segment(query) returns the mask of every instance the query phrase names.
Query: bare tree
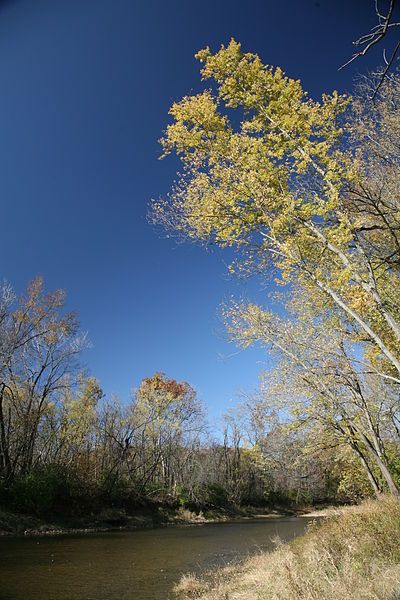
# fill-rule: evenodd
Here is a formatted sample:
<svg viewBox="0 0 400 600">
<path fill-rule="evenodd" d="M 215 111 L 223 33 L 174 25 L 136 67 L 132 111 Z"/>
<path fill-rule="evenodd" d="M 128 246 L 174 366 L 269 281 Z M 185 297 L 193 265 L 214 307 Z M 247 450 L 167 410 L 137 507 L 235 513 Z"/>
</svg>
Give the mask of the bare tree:
<svg viewBox="0 0 400 600">
<path fill-rule="evenodd" d="M 389 0 L 389 5 L 385 14 L 382 14 L 379 4 L 379 0 L 375 0 L 375 11 L 377 18 L 377 23 L 367 34 L 366 33 L 352 43 L 360 50 L 356 51 L 349 60 L 340 67 L 341 70 L 358 58 L 366 55 L 370 50 L 384 39 L 392 29 L 400 26 L 400 21 L 396 21 L 395 14 L 397 0 Z M 393 64 L 400 48 L 400 40 L 395 43 L 388 58 L 386 51 L 386 47 L 383 51 L 384 67 L 380 73 L 374 90 L 372 96 L 375 97 Z"/>
</svg>

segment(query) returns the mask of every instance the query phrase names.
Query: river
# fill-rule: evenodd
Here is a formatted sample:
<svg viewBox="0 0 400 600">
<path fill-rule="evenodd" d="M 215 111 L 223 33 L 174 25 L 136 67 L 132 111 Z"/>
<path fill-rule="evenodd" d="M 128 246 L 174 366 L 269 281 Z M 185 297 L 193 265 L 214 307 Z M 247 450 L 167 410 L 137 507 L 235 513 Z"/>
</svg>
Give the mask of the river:
<svg viewBox="0 0 400 600">
<path fill-rule="evenodd" d="M 184 572 L 200 572 L 216 566 L 227 564 L 256 552 L 273 548 L 273 539 L 277 536 L 286 541 L 302 533 L 309 521 L 304 518 L 280 518 L 216 524 L 212 524 L 96 534 L 47 537 L 0 537 L 0 600 L 166 600 L 173 597 L 170 590 Z"/>
</svg>

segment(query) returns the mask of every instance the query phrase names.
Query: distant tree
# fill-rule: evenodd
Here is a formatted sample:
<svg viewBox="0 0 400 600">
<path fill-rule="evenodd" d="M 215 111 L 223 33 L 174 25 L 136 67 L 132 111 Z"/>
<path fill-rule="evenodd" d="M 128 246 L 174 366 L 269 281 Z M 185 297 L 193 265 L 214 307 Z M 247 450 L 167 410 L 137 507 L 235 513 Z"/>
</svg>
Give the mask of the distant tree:
<svg viewBox="0 0 400 600">
<path fill-rule="evenodd" d="M 11 478 L 18 474 L 27 473 L 40 458 L 37 445 L 41 428 L 53 410 L 54 404 L 58 402 L 62 393 L 70 386 L 77 370 L 77 359 L 85 343 L 85 337 L 79 332 L 76 315 L 63 312 L 64 292 L 44 293 L 42 279 L 36 278 L 29 286 L 27 295 L 17 300 L 9 285 L 3 285 L 0 303 L 0 443 L 0 475 L 4 478 Z"/>
<path fill-rule="evenodd" d="M 96 430 L 98 419 L 98 407 L 103 396 L 103 392 L 98 382 L 94 377 L 90 377 L 80 374 L 77 379 L 77 385 L 73 388 L 67 388 L 62 395 L 60 403 L 59 428 L 59 445 L 57 458 L 60 462 L 77 467 L 87 475 L 90 474 L 91 462 L 97 460 L 93 453 L 96 449 Z"/>
<path fill-rule="evenodd" d="M 180 480 L 180 460 L 185 443 L 192 432 L 199 432 L 203 426 L 202 421 L 203 410 L 198 400 L 195 390 L 187 383 L 169 379 L 162 373 L 157 373 L 151 377 L 143 379 L 136 393 L 135 401 L 132 408 L 135 421 L 141 424 L 139 431 L 141 430 L 146 444 L 147 450 L 150 454 L 147 458 L 148 463 L 146 467 L 146 483 L 156 478 L 161 488 L 172 490 Z"/>
</svg>

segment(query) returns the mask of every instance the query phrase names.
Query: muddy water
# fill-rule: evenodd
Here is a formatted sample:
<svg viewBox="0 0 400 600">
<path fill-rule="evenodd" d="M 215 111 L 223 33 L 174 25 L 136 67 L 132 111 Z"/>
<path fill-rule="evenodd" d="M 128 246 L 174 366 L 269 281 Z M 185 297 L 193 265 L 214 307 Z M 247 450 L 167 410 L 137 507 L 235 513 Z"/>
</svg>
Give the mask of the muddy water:
<svg viewBox="0 0 400 600">
<path fill-rule="evenodd" d="M 277 536 L 286 541 L 302 533 L 308 522 L 305 518 L 284 518 L 269 520 L 263 520 L 125 532 L 71 536 L 32 538 L 0 538 L 0 600 L 165 600 L 172 597 L 171 591 L 174 584 L 184 572 L 200 572 L 214 566 L 223 565 L 257 552 L 261 549 L 269 549 L 273 547 L 272 539 Z"/>
</svg>

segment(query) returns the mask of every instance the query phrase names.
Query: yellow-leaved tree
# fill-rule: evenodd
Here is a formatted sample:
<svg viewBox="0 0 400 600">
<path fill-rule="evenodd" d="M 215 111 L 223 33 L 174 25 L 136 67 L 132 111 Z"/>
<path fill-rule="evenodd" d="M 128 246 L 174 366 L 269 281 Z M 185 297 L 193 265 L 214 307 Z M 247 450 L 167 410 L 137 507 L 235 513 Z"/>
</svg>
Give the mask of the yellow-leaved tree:
<svg viewBox="0 0 400 600">
<path fill-rule="evenodd" d="M 192 239 L 236 248 L 238 259 L 232 267 L 247 271 L 268 271 L 278 275 L 283 284 L 294 282 L 307 292 L 309 303 L 336 311 L 350 324 L 354 339 L 368 341 L 376 368 L 400 383 L 400 357 L 399 200 L 393 200 L 389 183 L 385 193 L 369 188 L 366 181 L 371 171 L 364 153 L 350 143 L 351 134 L 360 142 L 354 123 L 345 124 L 351 100 L 334 92 L 317 102 L 309 98 L 299 82 L 286 76 L 280 69 L 264 65 L 257 55 L 243 52 L 239 43 L 233 40 L 214 54 L 208 48 L 196 54 L 202 65 L 202 79 L 211 81 L 211 87 L 196 95 L 185 97 L 169 110 L 174 120 L 167 128 L 162 142 L 165 155 L 175 151 L 183 163 L 182 173 L 167 199 L 153 202 L 153 220 Z M 400 123 L 399 96 L 392 84 L 391 111 L 379 110 L 372 124 L 382 139 L 395 122 Z M 395 159 L 390 166 L 392 176 L 399 171 Z"/>
</svg>

